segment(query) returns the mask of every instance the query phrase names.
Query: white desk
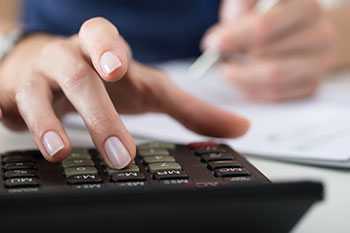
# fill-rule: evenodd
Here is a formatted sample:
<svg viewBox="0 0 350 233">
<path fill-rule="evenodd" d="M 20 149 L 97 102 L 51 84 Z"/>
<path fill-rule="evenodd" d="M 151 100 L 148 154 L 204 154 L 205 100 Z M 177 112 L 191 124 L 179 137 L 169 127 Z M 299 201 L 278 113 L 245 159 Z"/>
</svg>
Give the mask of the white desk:
<svg viewBox="0 0 350 233">
<path fill-rule="evenodd" d="M 309 178 L 325 181 L 326 189 L 326 201 L 316 206 L 296 228 L 294 233 L 324 233 L 322 232 L 346 233 L 350 233 L 350 172 L 346 172 L 288 164 L 270 161 L 254 159 L 249 159 L 252 163 L 273 181 L 280 180 L 285 180 Z M 34 146 L 29 133 L 17 134 L 13 133 L 6 130 L 0 125 L 0 152 L 7 150 L 26 148 L 33 148 Z M 85 131 L 69 130 L 70 135 L 75 144 L 86 145 L 90 145 L 89 138 Z M 278 221 L 278 215 L 275 220 Z"/>
</svg>

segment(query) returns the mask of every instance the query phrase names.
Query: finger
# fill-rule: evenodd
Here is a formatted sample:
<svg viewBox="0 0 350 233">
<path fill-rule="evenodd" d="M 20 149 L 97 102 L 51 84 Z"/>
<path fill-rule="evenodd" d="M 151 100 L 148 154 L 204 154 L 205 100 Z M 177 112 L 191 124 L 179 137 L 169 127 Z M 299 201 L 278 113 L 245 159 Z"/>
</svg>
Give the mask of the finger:
<svg viewBox="0 0 350 233">
<path fill-rule="evenodd" d="M 256 4 L 257 0 L 223 0 L 220 7 L 220 20 L 223 21 L 228 21 L 232 22 L 242 16 L 246 14 L 253 9 L 254 5 Z"/>
<path fill-rule="evenodd" d="M 31 78 L 20 87 L 16 94 L 16 100 L 18 108 L 22 117 L 33 136 L 36 144 L 44 156 L 48 161 L 55 162 L 60 161 L 69 155 L 70 147 L 70 143 L 65 131 L 56 115 L 55 114 L 51 104 L 52 94 L 47 83 L 43 77 L 37 76 Z"/>
<path fill-rule="evenodd" d="M 204 135 L 216 137 L 237 137 L 242 135 L 249 129 L 249 122 L 244 118 L 235 114 L 226 111 L 220 108 L 211 105 L 192 96 L 177 88 L 175 84 L 169 81 L 165 74 L 156 70 L 143 68 L 143 72 L 140 72 L 140 65 L 136 66 L 138 73 L 143 73 L 143 76 L 153 77 L 153 80 L 149 79 L 150 84 L 148 86 L 146 95 L 150 100 L 145 99 L 152 106 L 149 111 L 165 112 L 189 129 L 197 133 Z M 130 71 L 131 75 L 134 71 L 134 66 L 130 66 Z"/>
<path fill-rule="evenodd" d="M 321 13 L 321 10 L 317 2 L 313 0 L 308 1 L 296 0 L 294 1 L 285 1 L 273 8 L 265 14 L 251 14 L 244 18 L 234 27 L 228 23 L 223 24 L 214 32 L 207 36 L 206 40 L 210 40 L 204 44 L 215 44 L 218 50 L 224 53 L 230 53 L 239 51 L 243 51 L 270 43 L 276 41 L 277 39 L 304 28 L 313 23 L 318 19 Z"/>
<path fill-rule="evenodd" d="M 308 78 L 312 78 L 316 77 L 320 79 L 325 75 L 336 59 L 327 53 L 323 54 L 318 54 L 315 56 L 310 56 L 292 57 L 281 59 L 276 58 L 269 60 L 251 60 L 251 62 L 247 64 L 241 64 L 231 63 L 227 65 L 223 65 L 221 68 L 224 77 L 232 82 L 234 82 L 241 86 L 257 88 L 276 86 L 287 86 L 292 85 L 295 83 L 301 83 L 308 80 Z"/>
<path fill-rule="evenodd" d="M 319 52 L 323 50 L 332 50 L 335 45 L 335 34 L 334 30 L 332 26 L 329 22 L 322 20 L 312 27 L 307 28 L 299 33 L 294 34 L 272 44 L 268 44 L 259 48 L 253 52 L 254 55 L 262 57 L 263 56 L 276 56 L 289 55 L 294 54 Z"/>
<path fill-rule="evenodd" d="M 287 89 L 273 90 L 267 90 L 269 89 L 261 90 L 263 89 L 253 91 L 251 90 L 248 91 L 244 94 L 247 98 L 256 102 L 280 102 L 285 101 L 296 100 L 306 98 L 314 95 L 318 89 L 319 83 L 315 79 L 312 81 L 307 82 L 309 83 L 303 83 L 303 85 L 298 87 L 291 87 Z"/>
<path fill-rule="evenodd" d="M 100 152 L 102 156 L 109 166 L 120 169 L 128 165 L 135 156 L 136 151 L 134 142 L 121 121 L 109 97 L 101 79 L 99 79 L 97 74 L 82 57 L 78 52 L 79 48 L 74 48 L 71 43 L 63 42 L 58 41 L 45 48 L 42 57 L 41 62 L 39 66 L 41 71 L 52 80 L 54 86 L 58 84 L 63 91 L 65 95 L 82 117 L 96 146 Z M 55 63 L 53 63 L 46 57 L 56 57 Z"/>
<path fill-rule="evenodd" d="M 103 18 L 94 18 L 85 22 L 81 27 L 79 34 L 79 41 L 84 52 L 88 58 L 90 58 L 93 65 L 101 77 L 107 81 L 114 81 L 119 79 L 126 73 L 128 65 L 128 56 L 129 50 L 127 45 L 115 26 L 107 20 Z"/>
</svg>

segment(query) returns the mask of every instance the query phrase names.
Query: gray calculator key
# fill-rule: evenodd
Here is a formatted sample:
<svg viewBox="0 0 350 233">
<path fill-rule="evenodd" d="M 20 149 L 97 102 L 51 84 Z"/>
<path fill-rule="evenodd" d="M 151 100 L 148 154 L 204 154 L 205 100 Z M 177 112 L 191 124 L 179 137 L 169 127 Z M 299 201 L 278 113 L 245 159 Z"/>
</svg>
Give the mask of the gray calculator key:
<svg viewBox="0 0 350 233">
<path fill-rule="evenodd" d="M 157 155 L 153 156 L 149 156 L 145 157 L 144 158 L 145 163 L 149 164 L 153 163 L 168 162 L 175 162 L 175 158 L 171 156 L 165 155 Z"/>
<path fill-rule="evenodd" d="M 117 169 L 107 168 L 107 173 L 110 175 L 117 173 L 133 172 L 140 172 L 140 168 L 136 165 L 134 164 L 132 164 L 127 167 L 122 169 Z"/>
<path fill-rule="evenodd" d="M 139 151 L 138 151 L 140 156 L 144 157 L 148 156 L 163 155 L 167 155 L 169 156 L 170 154 L 168 150 L 166 149 L 161 149 L 152 148 L 148 149 L 139 149 Z"/>
<path fill-rule="evenodd" d="M 62 163 L 62 165 L 64 168 L 75 167 L 93 167 L 95 166 L 94 162 L 90 159 L 72 159 L 68 160 L 64 160 Z"/>
<path fill-rule="evenodd" d="M 149 149 L 153 148 L 154 150 L 154 148 L 161 149 L 175 149 L 176 145 L 172 143 L 156 142 L 147 142 L 149 143 L 145 143 L 138 146 L 139 149 Z"/>
<path fill-rule="evenodd" d="M 78 153 L 73 151 L 69 156 L 69 157 L 64 160 L 68 160 L 83 159 L 91 159 L 91 155 L 86 151 L 86 153 Z"/>
<path fill-rule="evenodd" d="M 182 170 L 181 165 L 175 162 L 165 162 L 163 163 L 157 163 L 149 164 L 148 166 L 151 173 L 153 173 L 157 171 L 166 170 Z"/>
<path fill-rule="evenodd" d="M 99 173 L 95 167 L 70 167 L 72 168 L 68 168 L 64 169 L 64 174 L 68 177 L 79 175 L 95 175 Z"/>
</svg>

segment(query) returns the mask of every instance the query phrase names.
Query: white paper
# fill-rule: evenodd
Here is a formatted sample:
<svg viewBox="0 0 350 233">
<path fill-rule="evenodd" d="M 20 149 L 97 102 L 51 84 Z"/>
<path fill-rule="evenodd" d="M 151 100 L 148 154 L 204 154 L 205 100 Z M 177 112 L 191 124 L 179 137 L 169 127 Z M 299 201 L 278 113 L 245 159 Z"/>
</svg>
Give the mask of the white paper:
<svg viewBox="0 0 350 233">
<path fill-rule="evenodd" d="M 350 116 L 350 76 L 345 75 L 332 78 L 324 84 L 317 95 L 309 99 L 280 104 L 256 104 L 244 101 L 235 89 L 223 80 L 214 72 L 210 73 L 200 81 L 194 81 L 186 77 L 186 71 L 189 63 L 180 63 L 176 62 L 167 64 L 161 66 L 162 69 L 168 72 L 177 85 L 196 96 L 230 111 L 239 113 L 249 118 L 252 124 L 250 131 L 243 137 L 239 139 L 228 139 L 224 141 L 243 153 L 269 158 L 322 165 L 350 167 L 350 126 L 349 122 Z M 186 129 L 171 118 L 162 114 L 145 114 L 133 116 L 123 116 L 123 120 L 130 132 L 135 135 L 152 139 L 185 143 L 204 139 L 203 137 Z M 65 120 L 69 125 L 82 126 L 76 116 L 70 116 Z"/>
</svg>

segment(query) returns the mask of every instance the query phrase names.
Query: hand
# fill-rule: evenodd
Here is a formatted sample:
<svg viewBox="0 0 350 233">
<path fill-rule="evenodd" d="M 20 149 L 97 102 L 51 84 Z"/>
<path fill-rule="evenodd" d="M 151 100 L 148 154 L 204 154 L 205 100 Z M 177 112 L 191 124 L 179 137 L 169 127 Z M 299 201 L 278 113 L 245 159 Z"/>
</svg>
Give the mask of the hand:
<svg viewBox="0 0 350 233">
<path fill-rule="evenodd" d="M 238 87 L 246 97 L 259 101 L 280 101 L 306 97 L 315 93 L 323 76 L 332 69 L 335 64 L 336 56 L 335 42 L 336 38 L 332 23 L 327 19 L 317 0 L 283 0 L 265 14 L 259 14 L 254 7 L 257 1 L 253 0 L 225 0 L 222 5 L 220 22 L 208 31 L 203 42 L 204 48 L 215 47 L 227 58 L 221 67 L 225 78 Z M 243 59 L 235 59 L 231 55 L 244 54 Z"/>
<path fill-rule="evenodd" d="M 21 42 L 0 67 L 0 105 L 3 123 L 13 129 L 23 129 L 27 127 L 31 132 L 38 147 L 46 159 L 53 162 L 62 160 L 70 154 L 70 142 L 58 117 L 75 109 L 81 115 L 98 150 L 109 166 L 119 168 L 126 167 L 135 156 L 135 144 L 120 119 L 116 110 L 121 113 L 140 113 L 148 111 L 168 113 L 188 128 L 206 135 L 226 137 L 233 137 L 241 135 L 248 129 L 248 123 L 245 119 L 209 105 L 183 92 L 167 79 L 163 73 L 139 64 L 131 59 L 128 46 L 113 25 L 105 19 L 95 18 L 84 23 L 78 35 L 68 38 L 60 38 L 47 35 L 33 35 Z"/>
</svg>

